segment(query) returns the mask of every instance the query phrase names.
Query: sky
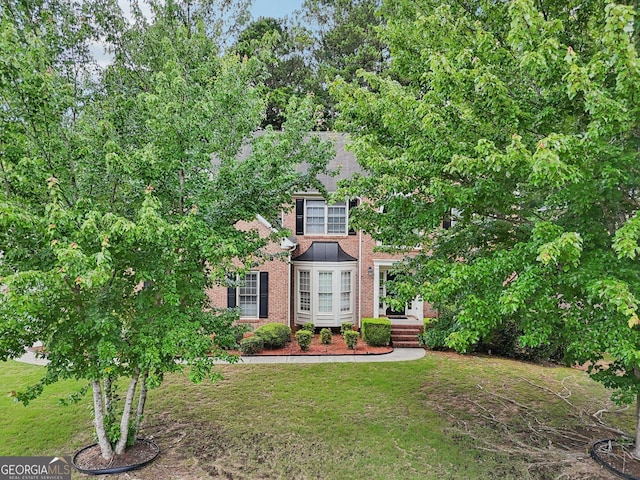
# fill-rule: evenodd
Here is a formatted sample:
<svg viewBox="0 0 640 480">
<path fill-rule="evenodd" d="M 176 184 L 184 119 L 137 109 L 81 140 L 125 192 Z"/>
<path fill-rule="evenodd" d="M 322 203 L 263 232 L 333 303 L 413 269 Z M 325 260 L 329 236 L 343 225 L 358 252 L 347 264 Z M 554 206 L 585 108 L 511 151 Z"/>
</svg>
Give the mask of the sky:
<svg viewBox="0 0 640 480">
<path fill-rule="evenodd" d="M 280 18 L 293 13 L 293 11 L 301 7 L 303 0 L 252 0 L 252 5 L 250 9 L 253 18 L 256 19 L 260 17 L 269 17 Z M 104 47 L 99 42 L 92 45 L 91 50 L 99 65 L 103 67 L 110 63 L 111 57 L 104 52 Z M 118 2 L 126 15 L 129 10 L 128 8 L 129 0 L 118 0 Z M 149 11 L 142 5 L 143 12 Z"/>
<path fill-rule="evenodd" d="M 300 8 L 304 0 L 253 0 L 253 4 L 251 8 L 251 11 L 254 18 L 265 17 L 269 17 L 280 18 L 291 13 L 295 10 Z"/>
</svg>

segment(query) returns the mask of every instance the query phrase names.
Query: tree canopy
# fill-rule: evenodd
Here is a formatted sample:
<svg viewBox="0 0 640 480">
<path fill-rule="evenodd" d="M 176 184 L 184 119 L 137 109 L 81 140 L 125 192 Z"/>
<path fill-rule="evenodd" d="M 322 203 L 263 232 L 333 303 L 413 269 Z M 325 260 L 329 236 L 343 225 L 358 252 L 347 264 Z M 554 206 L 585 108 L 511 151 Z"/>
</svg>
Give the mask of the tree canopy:
<svg viewBox="0 0 640 480">
<path fill-rule="evenodd" d="M 637 310 L 640 293 L 640 269 L 637 262 L 640 200 L 640 72 L 637 15 L 633 2 L 531 0 L 442 2 L 409 0 L 386 2 L 382 12 L 388 22 L 381 35 L 390 47 L 392 80 L 388 76 L 360 73 L 364 86 L 337 81 L 333 90 L 339 101 L 340 125 L 352 134 L 356 156 L 369 173 L 344 186 L 345 194 L 367 196 L 357 213 L 359 224 L 389 248 L 420 245 L 422 253 L 407 262 L 394 287 L 406 299 L 418 294 L 439 309 L 452 312 L 454 322 L 445 344 L 463 352 L 507 324 L 518 325 L 521 346 L 563 343 L 568 363 L 589 363 L 592 376 L 615 390 L 617 400 L 629 402 L 640 394 L 640 330 Z M 439 228 L 445 218 L 452 228 Z M 614 359 L 601 363 L 606 354 Z"/>
<path fill-rule="evenodd" d="M 315 121 L 310 100 L 290 102 L 284 132 L 269 130 L 257 137 L 266 102 L 260 83 L 261 60 L 222 53 L 218 39 L 192 7 L 178 2 L 152 2 L 154 18 L 127 23 L 114 4 L 84 2 L 82 6 L 50 3 L 38 11 L 21 2 L 2 12 L 0 91 L 2 121 L 0 226 L 0 359 L 19 357 L 37 340 L 43 341 L 50 360 L 43 381 L 17 397 L 26 403 L 50 383 L 66 378 L 86 379 L 93 392 L 93 410 L 97 436 L 105 459 L 121 453 L 134 439 L 143 412 L 147 388 L 159 385 L 165 373 L 187 369 L 191 380 L 215 379 L 214 359 L 234 360 L 225 349 L 235 344 L 230 327 L 237 314 L 211 304 L 205 290 L 232 270 L 244 270 L 258 260 L 267 241 L 255 231 L 240 231 L 234 227 L 239 220 L 252 221 L 258 213 L 268 218 L 276 218 L 295 192 L 317 184 L 315 178 L 331 156 L 331 146 L 306 136 Z M 100 73 L 86 52 L 96 32 L 110 40 L 115 60 Z M 127 383 L 125 398 L 118 404 L 115 386 L 119 379 Z M 96 24 L 96 29 L 84 28 L 86 17 Z M 309 168 L 301 173 L 295 168 L 303 161 Z"/>
</svg>

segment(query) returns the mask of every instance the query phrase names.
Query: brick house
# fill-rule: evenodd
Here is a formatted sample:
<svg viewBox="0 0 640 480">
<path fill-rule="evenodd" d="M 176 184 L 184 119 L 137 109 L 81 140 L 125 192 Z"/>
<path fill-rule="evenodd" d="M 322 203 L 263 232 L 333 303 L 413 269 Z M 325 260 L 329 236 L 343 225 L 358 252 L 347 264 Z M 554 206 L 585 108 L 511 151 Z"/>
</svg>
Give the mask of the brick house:
<svg viewBox="0 0 640 480">
<path fill-rule="evenodd" d="M 242 323 L 252 323 L 256 327 L 265 323 L 278 322 L 294 327 L 311 321 L 318 327 L 339 327 L 341 322 L 350 321 L 359 327 L 361 318 L 388 316 L 402 323 L 405 319 L 422 322 L 423 318 L 436 316 L 436 312 L 427 304 L 417 298 L 401 311 L 394 311 L 383 302 L 386 292 L 385 282 L 390 279 L 391 266 L 401 257 L 375 251 L 376 241 L 364 232 L 356 231 L 349 226 L 349 210 L 361 200 L 357 199 L 341 203 L 330 204 L 317 192 L 309 191 L 295 195 L 295 208 L 282 214 L 281 226 L 273 226 L 260 216 L 252 224 L 239 224 L 238 228 L 255 228 L 264 236 L 283 226 L 294 234 L 279 245 L 271 243 L 267 253 L 279 256 L 260 265 L 230 287 L 214 287 L 208 293 L 216 306 L 240 307 Z M 353 154 L 345 150 L 345 135 L 329 132 L 314 133 L 333 142 L 337 154 L 329 165 L 330 170 L 339 169 L 338 176 L 322 176 L 320 179 L 330 193 L 336 191 L 338 180 L 347 178 L 360 170 Z"/>
</svg>

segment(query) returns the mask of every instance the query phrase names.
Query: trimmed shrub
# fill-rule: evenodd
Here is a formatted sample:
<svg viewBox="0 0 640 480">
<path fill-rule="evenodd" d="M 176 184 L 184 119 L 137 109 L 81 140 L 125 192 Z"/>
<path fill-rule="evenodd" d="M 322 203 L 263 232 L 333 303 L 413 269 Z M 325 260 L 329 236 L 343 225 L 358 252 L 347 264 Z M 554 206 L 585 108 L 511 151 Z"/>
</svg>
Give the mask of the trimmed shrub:
<svg viewBox="0 0 640 480">
<path fill-rule="evenodd" d="M 344 336 L 345 332 L 350 330 L 353 331 L 353 323 L 351 322 L 342 322 L 341 325 L 340 330 L 340 334 Z"/>
<path fill-rule="evenodd" d="M 387 318 L 364 318 L 362 321 L 362 333 L 364 341 L 371 346 L 385 346 L 389 345 L 391 338 L 391 321 Z"/>
<path fill-rule="evenodd" d="M 296 340 L 299 346 L 302 351 L 308 351 L 310 347 L 313 336 L 312 332 L 306 329 L 300 329 L 295 335 Z"/>
<path fill-rule="evenodd" d="M 359 332 L 355 331 L 351 329 L 352 330 L 347 330 L 343 333 L 343 337 L 347 346 L 347 348 L 355 350 L 356 348 L 357 342 L 359 338 Z"/>
<path fill-rule="evenodd" d="M 291 329 L 289 326 L 279 323 L 269 323 L 258 328 L 254 333 L 254 335 L 261 338 L 264 343 L 264 348 L 269 349 L 274 349 L 283 348 L 287 343 L 291 341 Z"/>
<path fill-rule="evenodd" d="M 264 348 L 264 342 L 261 337 L 255 336 L 245 338 L 240 341 L 239 348 L 242 354 L 247 355 L 254 355 L 260 353 Z"/>
<path fill-rule="evenodd" d="M 316 332 L 315 331 L 315 326 L 313 322 L 306 322 L 301 328 L 301 329 L 309 331 L 312 333 Z"/>
<path fill-rule="evenodd" d="M 333 335 L 331 330 L 328 328 L 322 328 L 320 332 L 320 336 L 321 342 L 323 345 L 327 345 L 331 344 Z"/>
</svg>

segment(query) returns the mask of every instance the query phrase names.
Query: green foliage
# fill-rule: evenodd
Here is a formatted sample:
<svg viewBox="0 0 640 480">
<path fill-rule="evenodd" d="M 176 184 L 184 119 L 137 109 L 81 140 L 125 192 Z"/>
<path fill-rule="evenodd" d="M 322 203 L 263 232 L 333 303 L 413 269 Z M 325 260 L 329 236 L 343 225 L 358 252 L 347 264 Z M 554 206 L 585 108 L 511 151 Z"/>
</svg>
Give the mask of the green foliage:
<svg viewBox="0 0 640 480">
<path fill-rule="evenodd" d="M 343 335 L 344 335 L 344 333 L 350 330 L 353 330 L 353 323 L 351 322 L 342 322 L 341 325 L 340 330 L 340 334 Z"/>
<path fill-rule="evenodd" d="M 441 2 L 433 0 L 385 1 L 381 13 L 387 21 L 380 35 L 388 42 L 392 59 L 391 77 L 360 72 L 360 84 L 338 81 L 332 86 L 340 112 L 340 128 L 351 133 L 355 154 L 366 173 L 343 185 L 342 195 L 367 197 L 351 215 L 354 225 L 372 233 L 389 252 L 405 253 L 410 245 L 422 247 L 398 269 L 394 282 L 394 297 L 404 302 L 419 296 L 438 309 L 450 307 L 452 316 L 438 322 L 422 336 L 426 344 L 469 352 L 481 342 L 496 342 L 509 351 L 566 348 L 568 362 L 594 363 L 593 377 L 616 390 L 616 400 L 629 400 L 640 391 L 640 333 L 638 315 L 640 276 L 637 260 L 640 225 L 637 220 L 640 186 L 638 147 L 640 68 L 636 5 L 595 0 L 571 9 L 565 1 L 513 1 Z M 444 217 L 452 220 L 451 229 L 440 228 Z M 598 362 L 609 354 L 614 361 Z"/>
<path fill-rule="evenodd" d="M 419 335 L 419 344 L 429 349 L 439 351 L 448 350 L 451 348 L 447 345 L 447 341 L 451 334 L 459 329 L 459 327 L 455 319 L 451 316 L 441 316 L 440 318 L 434 319 L 427 323 L 425 322 L 424 332 Z"/>
<path fill-rule="evenodd" d="M 295 337 L 298 344 L 302 351 L 308 351 L 310 347 L 312 340 L 313 336 L 313 332 L 312 332 L 307 329 L 301 329 L 296 332 Z"/>
<path fill-rule="evenodd" d="M 167 372 L 184 370 L 194 382 L 216 378 L 215 359 L 235 360 L 226 350 L 236 344 L 232 325 L 238 312 L 220 310 L 205 293 L 231 269 L 249 269 L 270 239 L 234 227 L 240 220 L 253 221 L 257 214 L 276 219 L 296 192 L 318 187 L 316 177 L 332 154 L 330 145 L 307 137 L 316 122 L 311 99 L 289 102 L 281 134 L 268 129 L 257 138 L 266 102 L 260 74 L 264 67 L 259 58 L 243 59 L 221 52 L 222 41 L 204 23 L 207 5 L 188 5 L 184 2 L 153 2 L 154 19 L 127 23 L 115 2 L 53 2 L 51 8 L 31 9 L 28 3 L 10 1 L 0 11 L 0 49 L 5 60 L 0 77 L 0 279 L 0 360 L 16 357 L 38 339 L 47 345 L 50 363 L 42 381 L 16 396 L 26 403 L 50 384 L 65 378 L 82 378 L 93 383 L 95 398 L 109 397 L 101 391 L 104 378 L 128 379 L 133 394 L 145 378 L 149 387 L 159 386 Z M 113 63 L 99 71 L 92 64 L 89 47 L 95 40 L 106 41 L 114 53 Z M 129 434 L 120 410 L 108 433 L 122 444 Z M 303 172 L 297 168 L 302 161 L 310 167 Z"/>
<path fill-rule="evenodd" d="M 308 34 L 312 43 L 310 47 L 311 70 L 306 86 L 315 95 L 323 109 L 323 123 L 318 127 L 324 130 L 333 128 L 335 119 L 337 115 L 335 101 L 328 93 L 327 84 L 338 77 L 350 82 L 358 79 L 357 71 L 362 70 L 380 73 L 386 70 L 388 59 L 388 48 L 379 36 L 377 30 L 385 20 L 376 13 L 383 2 L 379 0 L 306 0 L 303 4 L 299 19 L 303 25 L 308 26 Z"/>
<path fill-rule="evenodd" d="M 254 335 L 261 338 L 264 342 L 264 347 L 268 349 L 274 349 L 283 348 L 287 343 L 291 341 L 291 329 L 289 326 L 279 323 L 268 323 L 255 330 Z"/>
<path fill-rule="evenodd" d="M 342 334 L 344 339 L 347 346 L 347 348 L 355 350 L 360 334 L 356 331 L 352 329 L 347 329 Z"/>
<path fill-rule="evenodd" d="M 387 318 L 363 318 L 361 323 L 363 340 L 370 346 L 385 346 L 389 345 L 391 338 L 391 321 Z"/>
<path fill-rule="evenodd" d="M 309 331 L 313 334 L 315 330 L 315 326 L 313 322 L 306 322 L 301 328 Z"/>
<path fill-rule="evenodd" d="M 481 339 L 475 347 L 474 351 L 493 354 L 515 359 L 529 361 L 551 361 L 559 363 L 563 362 L 566 352 L 566 347 L 560 339 L 551 339 L 546 343 L 533 342 L 533 345 L 525 345 L 522 340 L 524 333 L 515 321 L 510 321 L 498 327 L 492 332 Z"/>
<path fill-rule="evenodd" d="M 255 336 L 245 338 L 240 341 L 239 348 L 242 354 L 247 355 L 254 355 L 260 353 L 265 347 L 265 342 L 260 336 L 254 335 Z"/>
<path fill-rule="evenodd" d="M 321 342 L 323 345 L 327 345 L 331 344 L 333 336 L 332 331 L 328 328 L 322 328 L 320 332 L 320 336 Z"/>
<path fill-rule="evenodd" d="M 234 337 L 236 344 L 239 344 L 243 338 L 244 334 L 253 331 L 253 325 L 246 323 L 239 323 L 234 325 L 233 325 L 232 329 Z"/>
</svg>

